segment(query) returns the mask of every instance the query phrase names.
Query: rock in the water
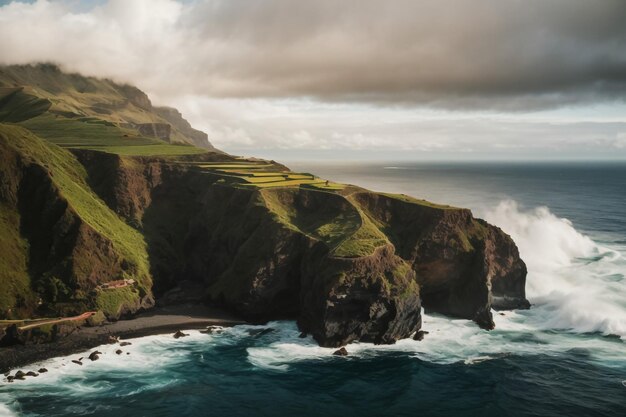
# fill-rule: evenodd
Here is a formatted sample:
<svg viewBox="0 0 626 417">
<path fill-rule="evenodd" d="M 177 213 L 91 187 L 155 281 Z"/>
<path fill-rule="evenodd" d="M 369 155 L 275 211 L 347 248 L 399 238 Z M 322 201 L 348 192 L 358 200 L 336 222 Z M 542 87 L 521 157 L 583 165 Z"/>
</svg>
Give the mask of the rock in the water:
<svg viewBox="0 0 626 417">
<path fill-rule="evenodd" d="M 14 376 L 7 376 L 7 382 L 12 383 L 14 379 Z"/>
<path fill-rule="evenodd" d="M 108 339 L 108 344 L 115 344 L 119 342 L 119 337 L 117 336 L 109 336 Z"/>
<path fill-rule="evenodd" d="M 119 349 L 114 352 L 118 355 L 121 355 L 123 353 L 121 349 Z"/>
<path fill-rule="evenodd" d="M 129 355 L 132 353 L 128 352 L 125 354 Z"/>
<path fill-rule="evenodd" d="M 182 331 L 179 330 L 172 336 L 176 339 L 183 337 L 189 336 L 189 335 L 182 332 Z"/>
<path fill-rule="evenodd" d="M 37 377 L 39 374 L 33 371 L 28 371 L 26 374 L 26 376 Z"/>
<path fill-rule="evenodd" d="M 223 327 L 219 326 L 209 326 L 204 330 L 200 331 L 200 333 L 207 334 L 220 333 L 223 331 Z"/>
<path fill-rule="evenodd" d="M 419 341 L 423 340 L 425 335 L 429 334 L 429 332 L 427 331 L 423 331 L 421 330 L 417 332 L 416 333 L 414 336 L 414 340 Z"/>
<path fill-rule="evenodd" d="M 79 360 L 72 360 L 71 362 L 81 366 L 84 364 Z"/>
<path fill-rule="evenodd" d="M 18 370 L 14 376 L 14 379 L 21 380 L 25 379 L 26 374 L 23 371 L 19 370 Z"/>
<path fill-rule="evenodd" d="M 102 353 L 98 351 L 93 351 L 88 357 L 91 361 L 95 361 L 99 359 L 99 355 L 103 354 Z"/>
<path fill-rule="evenodd" d="M 121 342 L 118 344 L 122 347 L 132 345 L 132 343 L 130 342 Z"/>
<path fill-rule="evenodd" d="M 474 318 L 474 322 L 476 322 L 480 328 L 481 328 L 488 331 L 495 329 L 495 325 L 491 311 L 484 311 L 481 313 L 477 314 Z"/>
<path fill-rule="evenodd" d="M 340 356 L 347 356 L 348 354 L 348 352 L 345 347 L 342 347 L 334 352 L 333 355 Z"/>
<path fill-rule="evenodd" d="M 41 368 L 37 371 L 40 373 L 46 373 L 49 371 L 45 368 Z"/>
</svg>

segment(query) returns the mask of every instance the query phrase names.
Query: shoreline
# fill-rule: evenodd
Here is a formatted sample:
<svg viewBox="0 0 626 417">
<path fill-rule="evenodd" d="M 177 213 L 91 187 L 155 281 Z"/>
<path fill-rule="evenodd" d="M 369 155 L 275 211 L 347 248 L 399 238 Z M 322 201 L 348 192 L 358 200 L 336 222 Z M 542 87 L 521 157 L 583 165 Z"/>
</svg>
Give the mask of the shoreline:
<svg viewBox="0 0 626 417">
<path fill-rule="evenodd" d="M 127 339 L 162 334 L 173 333 L 177 331 L 203 329 L 209 326 L 231 327 L 236 325 L 248 323 L 222 310 L 204 305 L 192 304 L 183 304 L 156 308 L 139 314 L 127 320 L 123 320 L 94 327 L 82 327 L 75 332 L 57 341 L 49 343 L 20 345 L 0 348 L 0 373 L 5 373 L 35 363 L 58 357 L 66 356 L 110 343 L 111 337 L 119 337 L 119 339 Z"/>
</svg>

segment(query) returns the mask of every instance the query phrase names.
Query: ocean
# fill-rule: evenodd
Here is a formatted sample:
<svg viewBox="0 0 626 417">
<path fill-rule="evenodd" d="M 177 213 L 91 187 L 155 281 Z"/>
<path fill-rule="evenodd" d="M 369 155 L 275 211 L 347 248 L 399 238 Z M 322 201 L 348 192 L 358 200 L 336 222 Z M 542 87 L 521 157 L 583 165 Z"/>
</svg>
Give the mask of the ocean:
<svg viewBox="0 0 626 417">
<path fill-rule="evenodd" d="M 349 357 L 332 356 L 333 349 L 319 348 L 311 338 L 301 339 L 293 321 L 270 322 L 265 326 L 237 326 L 209 336 L 192 330 L 189 337 L 176 340 L 169 335 L 135 338 L 123 357 L 114 354 L 115 346 L 103 346 L 101 359 L 78 367 L 70 361 L 80 355 L 43 362 L 50 372 L 17 383 L 0 385 L 0 416 L 303 416 L 612 416 L 626 416 L 626 163 L 405 163 L 339 164 L 290 163 L 292 169 L 314 173 L 331 180 L 356 184 L 378 191 L 403 193 L 441 203 L 471 208 L 475 215 L 497 225 L 512 236 L 528 266 L 527 295 L 532 304 L 531 310 L 495 314 L 496 329 L 487 333 L 468 321 L 425 313 L 423 329 L 430 332 L 423 341 L 403 340 L 393 345 L 349 344 Z M 268 327 L 275 330 L 261 334 L 257 330 Z"/>
</svg>

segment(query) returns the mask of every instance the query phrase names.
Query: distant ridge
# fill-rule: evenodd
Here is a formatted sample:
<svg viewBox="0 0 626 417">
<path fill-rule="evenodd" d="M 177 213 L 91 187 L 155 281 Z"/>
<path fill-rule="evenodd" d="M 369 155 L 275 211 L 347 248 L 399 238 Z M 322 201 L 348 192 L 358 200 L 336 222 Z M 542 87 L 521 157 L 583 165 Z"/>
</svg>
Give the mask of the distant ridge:
<svg viewBox="0 0 626 417">
<path fill-rule="evenodd" d="M 215 150 L 206 133 L 193 128 L 177 109 L 166 107 L 155 107 L 144 92 L 133 86 L 117 83 L 111 80 L 88 77 L 74 73 L 66 73 L 54 64 L 35 64 L 33 65 L 22 65 L 0 66 L 0 120 L 7 122 L 18 122 L 47 113 L 74 120 L 87 117 L 100 119 L 121 128 L 134 130 L 140 135 L 154 138 L 173 144 L 188 144 L 211 150 Z M 28 109 L 28 114 L 21 113 L 20 108 Z M 10 99 L 12 105 L 6 105 Z"/>
</svg>

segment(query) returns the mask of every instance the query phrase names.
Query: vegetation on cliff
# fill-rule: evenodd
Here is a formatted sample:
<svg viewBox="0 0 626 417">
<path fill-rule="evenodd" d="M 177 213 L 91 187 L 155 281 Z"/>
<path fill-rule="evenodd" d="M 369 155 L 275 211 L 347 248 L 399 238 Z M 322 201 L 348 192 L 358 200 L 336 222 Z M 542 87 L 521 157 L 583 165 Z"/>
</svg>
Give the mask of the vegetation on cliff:
<svg viewBox="0 0 626 417">
<path fill-rule="evenodd" d="M 356 340 L 387 344 L 420 330 L 422 304 L 433 311 L 474 320 L 486 329 L 493 326 L 491 307 L 511 308 L 528 307 L 524 292 L 526 270 L 513 241 L 499 229 L 473 217 L 469 210 L 435 204 L 403 195 L 375 193 L 358 187 L 329 182 L 309 173 L 296 173 L 273 161 L 239 158 L 209 149 L 202 149 L 175 139 L 177 134 L 201 141 L 206 136 L 192 129 L 175 109 L 155 109 L 145 95 L 136 88 L 60 72 L 56 67 L 44 66 L 0 67 L 0 130 L 0 286 L 0 318 L 25 318 L 44 314 L 67 315 L 94 310 L 112 319 L 152 306 L 154 294 L 164 300 L 186 280 L 205 290 L 199 298 L 224 306 L 255 322 L 278 318 L 293 318 L 322 345 L 337 346 Z"/>
<path fill-rule="evenodd" d="M 7 315 L 32 313 L 40 301 L 47 307 L 60 312 L 94 305 L 95 299 L 90 293 L 96 290 L 98 284 L 118 275 L 132 276 L 148 295 L 152 286 L 145 241 L 141 234 L 127 224 L 94 193 L 86 182 L 86 171 L 71 153 L 38 137 L 21 127 L 0 124 L 0 147 L 3 163 L 0 169 L 3 179 L 0 189 L 2 212 L 3 245 L 7 246 L 7 256 L 1 256 L 4 264 L 3 287 L 14 289 L 6 292 L 0 310 Z"/>
</svg>

